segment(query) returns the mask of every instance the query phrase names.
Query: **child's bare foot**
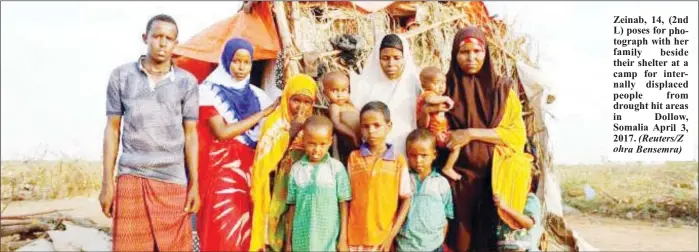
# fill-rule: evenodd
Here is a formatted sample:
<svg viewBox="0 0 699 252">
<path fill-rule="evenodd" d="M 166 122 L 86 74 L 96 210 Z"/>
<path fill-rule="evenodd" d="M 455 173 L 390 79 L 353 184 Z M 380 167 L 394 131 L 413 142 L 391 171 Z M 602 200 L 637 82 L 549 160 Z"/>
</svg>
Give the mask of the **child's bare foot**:
<svg viewBox="0 0 699 252">
<path fill-rule="evenodd" d="M 453 180 L 460 180 L 462 176 L 458 173 L 453 170 L 453 167 L 452 169 L 444 168 L 443 171 L 444 175 L 448 177 Z"/>
</svg>

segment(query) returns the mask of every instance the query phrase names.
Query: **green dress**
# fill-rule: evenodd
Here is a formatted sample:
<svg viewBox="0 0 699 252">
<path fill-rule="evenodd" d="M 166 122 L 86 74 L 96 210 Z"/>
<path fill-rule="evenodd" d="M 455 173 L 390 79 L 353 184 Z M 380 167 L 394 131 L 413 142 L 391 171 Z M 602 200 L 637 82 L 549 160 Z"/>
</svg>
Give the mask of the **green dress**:
<svg viewBox="0 0 699 252">
<path fill-rule="evenodd" d="M 293 223 L 292 246 L 292 251 L 335 251 L 340 230 L 340 220 L 339 203 L 351 200 L 351 191 L 347 172 L 343 163 L 326 155 L 317 165 L 310 164 L 306 156 L 292 166 L 289 187 L 288 203 L 295 205 L 295 211 Z"/>
</svg>

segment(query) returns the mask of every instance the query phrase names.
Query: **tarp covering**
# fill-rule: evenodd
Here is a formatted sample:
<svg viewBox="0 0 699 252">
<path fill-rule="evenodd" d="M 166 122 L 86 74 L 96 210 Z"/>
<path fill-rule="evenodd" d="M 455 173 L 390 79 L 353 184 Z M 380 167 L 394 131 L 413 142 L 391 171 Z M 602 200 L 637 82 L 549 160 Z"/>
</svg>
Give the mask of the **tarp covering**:
<svg viewBox="0 0 699 252">
<path fill-rule="evenodd" d="M 178 45 L 175 49 L 173 53 L 176 57 L 175 64 L 180 67 L 185 69 L 193 74 L 200 82 L 210 74 L 218 63 L 223 47 L 227 40 L 233 37 L 242 37 L 248 39 L 254 48 L 253 60 L 257 60 L 276 59 L 281 47 L 271 9 L 271 2 L 256 2 L 252 6 L 252 11 L 248 13 L 241 11 L 230 17 L 216 23 L 197 34 L 187 41 Z"/>
<path fill-rule="evenodd" d="M 232 37 L 243 37 L 250 41 L 253 46 L 255 51 L 253 57 L 254 60 L 267 59 L 275 59 L 280 49 L 280 45 L 271 10 L 271 2 L 259 2 L 254 4 L 251 13 L 239 12 L 231 17 L 216 23 L 194 36 L 186 42 L 181 44 L 176 47 L 174 54 L 188 57 L 194 59 L 214 63 L 218 63 L 225 42 Z"/>
</svg>

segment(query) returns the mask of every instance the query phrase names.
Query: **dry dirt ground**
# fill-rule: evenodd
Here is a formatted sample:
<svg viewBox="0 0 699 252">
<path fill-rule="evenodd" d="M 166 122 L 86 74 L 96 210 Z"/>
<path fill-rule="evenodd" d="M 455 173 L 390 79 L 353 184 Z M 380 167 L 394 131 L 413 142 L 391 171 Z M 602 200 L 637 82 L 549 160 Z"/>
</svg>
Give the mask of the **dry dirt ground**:
<svg viewBox="0 0 699 252">
<path fill-rule="evenodd" d="M 565 217 L 575 229 L 591 244 L 603 251 L 697 251 L 699 247 L 698 231 L 697 227 L 678 226 L 674 227 L 639 221 L 614 219 L 591 216 L 574 215 Z M 11 202 L 2 215 L 7 215 L 23 214 L 49 210 L 70 208 L 74 210 L 63 212 L 75 217 L 90 218 L 98 223 L 107 226 L 112 222 L 102 215 L 96 195 L 92 197 L 81 197 L 69 199 L 40 201 Z"/>
</svg>

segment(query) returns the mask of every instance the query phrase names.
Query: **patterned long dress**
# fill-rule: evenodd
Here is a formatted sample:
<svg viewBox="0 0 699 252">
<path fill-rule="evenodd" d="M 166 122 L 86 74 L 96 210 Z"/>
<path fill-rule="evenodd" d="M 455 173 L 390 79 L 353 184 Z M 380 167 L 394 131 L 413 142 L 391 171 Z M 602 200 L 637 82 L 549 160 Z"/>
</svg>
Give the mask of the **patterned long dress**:
<svg viewBox="0 0 699 252">
<path fill-rule="evenodd" d="M 274 251 L 285 251 L 284 247 L 286 240 L 287 217 L 288 209 L 287 199 L 289 186 L 289 181 L 292 165 L 303 157 L 304 153 L 303 146 L 303 132 L 299 132 L 292 142 L 287 152 L 279 163 L 279 166 L 275 173 L 272 188 L 272 196 L 270 204 L 270 209 L 268 227 L 268 240 L 270 248 Z"/>
<path fill-rule="evenodd" d="M 217 115 L 222 115 L 227 122 L 236 121 L 229 113 L 219 113 L 222 102 L 218 96 L 204 94 L 213 86 L 207 82 L 200 86 L 200 110 L 198 130 L 199 138 L 199 174 L 201 202 L 201 208 L 197 215 L 197 229 L 200 239 L 200 251 L 245 251 L 249 250 L 252 220 L 252 203 L 250 195 L 251 181 L 251 169 L 255 152 L 255 142 L 251 142 L 249 138 L 245 139 L 241 136 L 227 140 L 218 140 L 213 134 L 209 124 L 210 118 Z M 260 90 L 254 88 L 255 94 L 259 96 L 262 107 L 268 106 L 270 102 L 268 97 Z M 252 129 L 259 131 L 259 125 Z"/>
</svg>

